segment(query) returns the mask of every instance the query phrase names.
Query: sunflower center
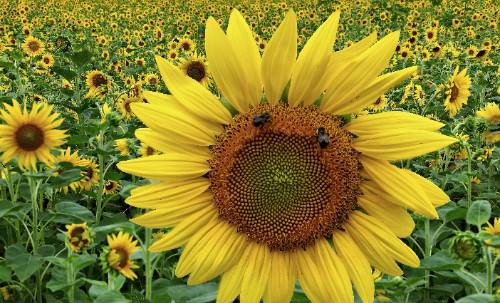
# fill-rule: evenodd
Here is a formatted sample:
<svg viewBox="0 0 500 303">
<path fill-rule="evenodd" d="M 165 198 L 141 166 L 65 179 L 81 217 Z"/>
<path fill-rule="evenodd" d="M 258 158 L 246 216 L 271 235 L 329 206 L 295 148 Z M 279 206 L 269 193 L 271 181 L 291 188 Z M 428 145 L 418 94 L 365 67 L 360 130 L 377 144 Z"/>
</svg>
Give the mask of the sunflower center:
<svg viewBox="0 0 500 303">
<path fill-rule="evenodd" d="M 36 41 L 30 41 L 28 44 L 28 48 L 33 52 L 35 52 L 39 50 L 40 48 L 40 46 L 38 42 Z"/>
<path fill-rule="evenodd" d="M 453 86 L 451 88 L 450 102 L 454 102 L 457 98 L 459 94 L 459 90 L 457 86 L 454 83 Z"/>
<path fill-rule="evenodd" d="M 15 133 L 15 139 L 18 146 L 22 149 L 26 151 L 32 151 L 36 150 L 43 145 L 44 141 L 44 133 L 42 129 L 35 125 L 31 124 L 26 124 L 18 128 L 18 129 Z"/>
<path fill-rule="evenodd" d="M 200 81 L 206 76 L 205 67 L 202 62 L 194 61 L 190 63 L 187 68 L 187 75 L 192 78 L 199 82 Z"/>
<path fill-rule="evenodd" d="M 238 231 L 244 233 L 252 240 L 266 244 L 272 249 L 281 250 L 290 250 L 312 244 L 317 239 L 330 236 L 333 230 L 340 228 L 356 206 L 360 180 L 358 155 L 351 146 L 352 136 L 342 128 L 342 121 L 334 116 L 317 111 L 315 107 L 291 107 L 284 105 L 261 105 L 244 114 L 240 114 L 217 140 L 217 144 L 212 149 L 213 157 L 210 163 L 212 170 L 210 174 L 211 187 L 220 218 L 234 225 Z"/>
<path fill-rule="evenodd" d="M 122 268 L 126 266 L 128 261 L 129 255 L 125 248 L 117 247 L 113 249 L 118 256 L 119 256 L 119 260 L 118 264 L 120 268 Z"/>
<path fill-rule="evenodd" d="M 96 87 L 100 87 L 102 85 L 106 85 L 107 83 L 107 79 L 101 74 L 97 74 L 92 78 L 92 82 L 95 88 Z"/>
</svg>

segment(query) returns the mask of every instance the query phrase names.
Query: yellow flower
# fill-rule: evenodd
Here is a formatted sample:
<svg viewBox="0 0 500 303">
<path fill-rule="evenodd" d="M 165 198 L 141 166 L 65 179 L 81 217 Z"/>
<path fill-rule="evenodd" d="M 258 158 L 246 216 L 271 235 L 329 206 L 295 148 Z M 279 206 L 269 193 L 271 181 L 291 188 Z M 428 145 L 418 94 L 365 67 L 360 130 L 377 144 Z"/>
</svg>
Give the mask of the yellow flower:
<svg viewBox="0 0 500 303">
<path fill-rule="evenodd" d="M 43 53 L 45 49 L 44 43 L 39 39 L 35 37 L 31 36 L 28 36 L 22 45 L 22 47 L 25 53 L 30 57 L 34 57 Z"/>
<path fill-rule="evenodd" d="M 109 249 L 108 255 L 106 257 L 109 266 L 113 269 L 117 271 L 127 278 L 132 280 L 138 277 L 137 276 L 132 269 L 138 268 L 134 261 L 131 260 L 131 256 L 140 248 L 137 245 L 137 240 L 134 241 L 132 236 L 127 233 L 120 231 L 117 236 L 116 234 L 108 235 L 107 238 Z"/>
<path fill-rule="evenodd" d="M 354 302 L 352 283 L 364 302 L 372 302 L 375 294 L 372 266 L 389 275 L 402 275 L 396 261 L 414 267 L 420 266 L 418 256 L 398 238 L 410 236 L 415 225 L 407 209 L 431 218 L 438 218 L 435 207 L 448 202 L 449 198 L 438 186 L 411 171 L 393 166 L 389 161 L 413 158 L 439 149 L 457 141 L 437 132 L 444 124 L 413 114 L 398 111 L 361 115 L 345 125 L 339 116 L 360 112 L 388 90 L 413 74 L 418 69 L 414 66 L 380 76 L 389 63 L 399 39 L 399 32 L 392 33 L 377 41 L 375 33 L 344 50 L 332 53 L 340 12 L 333 13 L 307 42 L 297 58 L 297 23 L 295 13 L 290 10 L 261 55 L 250 28 L 238 10 L 232 10 L 226 34 L 212 16 L 206 22 L 205 47 L 212 75 L 221 94 L 237 113 L 234 117 L 221 101 L 201 84 L 183 73 L 167 60 L 156 56 L 157 65 L 171 95 L 144 91 L 147 103 L 133 103 L 130 108 L 147 127 L 136 131 L 137 139 L 165 153 L 121 162 L 117 166 L 124 172 L 159 181 L 133 190 L 127 201 L 130 205 L 154 210 L 131 220 L 137 224 L 154 228 L 174 228 L 149 248 L 153 253 L 184 246 L 176 271 L 178 277 L 188 276 L 188 284 L 199 284 L 221 276 L 217 298 L 217 302 L 232 302 L 238 295 L 241 302 L 290 302 L 297 279 L 311 302 Z M 288 94 L 282 98 L 286 86 Z"/>
<path fill-rule="evenodd" d="M 78 253 L 89 248 L 91 244 L 92 239 L 90 230 L 86 222 L 81 224 L 76 224 L 66 225 L 66 235 L 68 239 L 69 246 L 72 251 Z"/>
<path fill-rule="evenodd" d="M 103 193 L 106 194 L 115 194 L 121 186 L 120 183 L 114 180 L 107 180 L 105 183 L 103 190 Z"/>
<path fill-rule="evenodd" d="M 100 181 L 99 173 L 99 169 L 94 159 L 85 159 L 82 166 L 85 168 L 81 171 L 84 177 L 79 181 L 79 185 L 78 186 L 83 189 L 88 191 L 89 190 Z"/>
<path fill-rule="evenodd" d="M 54 57 L 50 54 L 44 54 L 39 62 L 39 63 L 42 67 L 47 69 L 53 66 L 55 62 L 55 61 Z"/>
<path fill-rule="evenodd" d="M 486 233 L 496 236 L 500 235 L 500 218 L 498 217 L 493 219 L 495 220 L 494 221 L 493 226 L 491 223 L 487 222 L 487 227 L 486 227 L 482 230 Z M 488 244 L 490 244 L 492 240 L 493 239 L 487 239 L 485 242 Z M 500 248 L 496 248 L 495 250 L 497 254 L 500 254 Z"/>
<path fill-rule="evenodd" d="M 495 124 L 500 122 L 500 108 L 499 104 L 496 104 L 492 102 L 488 102 L 484 108 L 478 111 L 477 111 L 476 115 L 486 120 L 491 123 Z"/>
<path fill-rule="evenodd" d="M 194 53 L 188 59 L 184 59 L 184 58 L 180 60 L 180 67 L 183 72 L 190 77 L 208 87 L 209 82 L 209 78 L 208 65 L 206 62 L 205 58 Z"/>
<path fill-rule="evenodd" d="M 118 151 L 119 151 L 121 156 L 129 156 L 130 154 L 129 144 L 129 140 L 125 138 L 121 138 L 123 139 L 119 139 L 115 140 L 115 146 Z"/>
<path fill-rule="evenodd" d="M 63 144 L 66 137 L 65 131 L 56 129 L 64 121 L 59 117 L 59 113 L 52 113 L 53 107 L 44 103 L 35 103 L 29 113 L 25 106 L 22 110 L 17 100 L 13 100 L 12 105 L 4 104 L 5 109 L 0 110 L 0 117 L 6 124 L 0 125 L 0 150 L 2 152 L 0 159 L 5 163 L 16 157 L 20 168 L 27 169 L 31 168 L 35 170 L 38 159 L 48 165 L 53 162 L 54 157 L 51 153 L 51 150 Z"/>
<path fill-rule="evenodd" d="M 54 163 L 50 165 L 50 169 L 54 169 L 58 166 L 60 166 L 55 172 L 54 170 L 54 175 L 57 176 L 63 174 L 65 170 L 64 165 L 70 165 L 76 167 L 81 167 L 83 168 L 87 166 L 89 161 L 81 159 L 77 151 L 72 153 L 69 146 L 65 151 L 61 152 L 55 159 Z M 65 186 L 64 185 L 61 189 L 64 193 L 68 193 L 69 189 L 74 190 L 72 191 L 77 191 L 80 185 L 80 181 L 75 181 Z M 83 178 L 85 175 L 85 171 L 80 172 Z"/>
<path fill-rule="evenodd" d="M 462 108 L 464 104 L 467 104 L 467 101 L 470 94 L 471 79 L 466 73 L 467 69 L 462 70 L 459 74 L 458 70 L 458 66 L 449 80 L 448 89 L 447 95 L 444 101 L 445 108 L 449 113 L 451 117 L 455 116 Z"/>
</svg>

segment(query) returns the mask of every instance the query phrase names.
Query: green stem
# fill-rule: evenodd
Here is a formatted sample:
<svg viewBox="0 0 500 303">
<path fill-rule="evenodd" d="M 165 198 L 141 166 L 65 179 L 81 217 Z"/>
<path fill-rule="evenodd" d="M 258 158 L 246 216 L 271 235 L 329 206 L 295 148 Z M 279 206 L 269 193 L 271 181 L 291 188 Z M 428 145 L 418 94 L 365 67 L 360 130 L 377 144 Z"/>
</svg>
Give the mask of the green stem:
<svg viewBox="0 0 500 303">
<path fill-rule="evenodd" d="M 98 226 L 100 222 L 102 216 L 103 208 L 103 192 L 105 184 L 104 185 L 105 179 L 104 181 L 105 168 L 104 157 L 101 153 L 98 155 L 99 169 L 99 184 L 97 194 L 97 198 L 96 221 L 96 225 Z M 99 135 L 98 142 L 98 146 L 100 150 L 101 152 L 103 148 L 104 135 L 104 132 L 101 131 Z"/>
<path fill-rule="evenodd" d="M 471 151 L 469 145 L 465 145 L 467 152 L 467 174 L 468 178 L 467 185 L 467 209 L 469 209 L 472 203 L 472 158 Z M 466 223 L 466 230 L 470 230 L 470 227 L 468 223 Z"/>
<path fill-rule="evenodd" d="M 107 285 L 109 290 L 113 290 L 114 288 L 114 274 L 109 271 L 108 272 L 108 281 Z"/>
<path fill-rule="evenodd" d="M 144 245 L 145 249 L 145 262 L 146 290 L 145 295 L 147 302 L 151 301 L 152 297 L 152 285 L 153 271 L 151 259 L 151 254 L 149 250 L 150 242 L 151 244 L 152 233 L 152 229 L 150 228 L 145 228 L 145 241 Z"/>
<path fill-rule="evenodd" d="M 33 178 L 34 177 L 29 176 L 28 180 L 30 191 L 32 207 L 32 247 L 33 255 L 37 255 L 39 245 L 38 216 L 39 212 L 38 197 L 38 186 Z M 38 303 L 42 303 L 42 283 L 40 273 L 40 271 L 37 271 L 36 276 L 36 292 L 35 292 Z"/>
<path fill-rule="evenodd" d="M 73 261 L 71 257 L 72 257 L 72 251 L 68 244 L 68 255 L 67 260 L 68 264 L 67 273 L 67 283 L 71 285 L 68 289 L 68 293 L 67 294 L 69 303 L 73 303 L 75 302 L 74 293 L 74 278 L 75 280 Z"/>
<path fill-rule="evenodd" d="M 430 233 L 430 219 L 426 218 L 424 222 L 424 231 L 425 235 L 424 242 L 424 253 L 425 251 L 424 257 L 430 257 L 432 253 L 432 241 Z M 425 270 L 425 289 L 426 287 L 424 303 L 425 302 L 427 303 L 432 301 L 430 301 L 430 270 Z"/>
<path fill-rule="evenodd" d="M 487 273 L 486 292 L 486 293 L 491 294 L 493 293 L 493 279 L 494 271 L 498 257 L 498 254 L 493 262 L 492 257 L 490 251 L 491 250 L 487 247 L 483 247 L 483 252 L 486 258 Z"/>
</svg>

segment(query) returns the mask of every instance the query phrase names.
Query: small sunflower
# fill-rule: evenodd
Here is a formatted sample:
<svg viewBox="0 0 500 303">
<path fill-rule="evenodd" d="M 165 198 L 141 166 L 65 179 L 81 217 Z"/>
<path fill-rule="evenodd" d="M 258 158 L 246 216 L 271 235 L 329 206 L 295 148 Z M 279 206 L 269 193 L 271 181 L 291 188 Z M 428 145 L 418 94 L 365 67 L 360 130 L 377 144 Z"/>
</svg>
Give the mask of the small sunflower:
<svg viewBox="0 0 500 303">
<path fill-rule="evenodd" d="M 178 44 L 178 48 L 185 52 L 190 52 L 194 50 L 196 46 L 193 40 L 192 40 L 188 38 L 181 38 Z"/>
<path fill-rule="evenodd" d="M 141 145 L 139 149 L 139 154 L 144 157 L 153 155 L 158 154 L 159 154 L 159 151 L 158 151 L 152 147 L 142 142 L 141 141 Z"/>
<path fill-rule="evenodd" d="M 91 231 L 86 222 L 79 224 L 74 224 L 66 225 L 66 235 L 68 239 L 69 246 L 73 252 L 79 253 L 89 248 L 91 244 L 92 240 Z"/>
<path fill-rule="evenodd" d="M 31 36 L 28 36 L 22 45 L 22 47 L 25 53 L 30 57 L 35 57 L 43 53 L 45 49 L 44 43 L 39 39 L 35 37 Z"/>
<path fill-rule="evenodd" d="M 96 96 L 94 95 L 100 96 L 104 95 L 111 87 L 111 82 L 109 78 L 106 74 L 102 72 L 97 70 L 93 70 L 93 71 L 88 72 L 86 76 L 86 84 L 89 89 L 89 96 Z"/>
<path fill-rule="evenodd" d="M 183 72 L 188 76 L 207 87 L 209 83 L 209 78 L 208 65 L 204 56 L 199 55 L 194 53 L 187 59 L 181 59 L 180 63 L 180 67 Z"/>
<path fill-rule="evenodd" d="M 88 160 L 84 160 L 79 156 L 77 151 L 72 152 L 69 146 L 65 151 L 61 152 L 55 159 L 54 163 L 50 167 L 51 169 L 59 168 L 53 172 L 55 176 L 63 174 L 65 170 L 64 166 L 70 165 L 74 167 L 84 167 L 88 164 Z M 75 181 L 68 184 L 59 189 L 68 194 L 69 188 L 73 191 L 77 191 L 80 185 L 80 181 Z M 84 177 L 85 173 L 84 171 L 81 171 L 82 177 Z"/>
<path fill-rule="evenodd" d="M 436 28 L 431 27 L 429 28 L 428 28 L 425 34 L 425 38 L 428 43 L 434 42 L 437 38 L 437 33 Z"/>
<path fill-rule="evenodd" d="M 477 111 L 476 115 L 488 121 L 488 122 L 493 124 L 500 123 L 500 105 L 492 102 L 488 102 L 484 108 L 478 111 Z"/>
<path fill-rule="evenodd" d="M 118 110 L 125 119 L 127 120 L 131 119 L 134 115 L 131 109 L 131 104 L 139 102 L 143 102 L 141 101 L 143 100 L 137 97 L 132 97 L 127 95 L 123 95 L 118 98 L 117 102 L 117 106 Z"/>
<path fill-rule="evenodd" d="M 43 68 L 48 69 L 54 65 L 55 61 L 55 60 L 52 54 L 44 54 L 40 60 L 39 63 Z"/>
<path fill-rule="evenodd" d="M 500 218 L 499 217 L 495 218 L 494 219 L 493 226 L 491 223 L 487 222 L 487 227 L 484 228 L 483 231 L 488 234 L 498 237 L 500 236 Z M 492 240 L 493 239 L 488 239 L 485 241 L 487 244 L 491 244 Z M 500 248 L 495 248 L 496 253 L 499 254 L 500 254 Z"/>
<path fill-rule="evenodd" d="M 121 186 L 120 183 L 114 180 L 107 180 L 105 183 L 103 190 L 103 193 L 106 194 L 114 194 L 118 191 Z"/>
<path fill-rule="evenodd" d="M 83 189 L 88 191 L 89 190 L 95 185 L 100 182 L 99 181 L 99 168 L 97 164 L 94 159 L 85 159 L 82 163 L 83 169 L 82 171 L 83 177 L 79 182 L 79 187 Z"/>
<path fill-rule="evenodd" d="M 293 11 L 288 12 L 261 56 L 250 28 L 241 14 L 233 9 L 226 34 L 212 16 L 206 21 L 205 48 L 214 80 L 224 99 L 238 112 L 233 116 L 221 101 L 200 83 L 189 77 L 167 60 L 157 56 L 157 65 L 171 95 L 144 91 L 148 103 L 132 104 L 131 109 L 147 127 L 136 131 L 137 139 L 165 153 L 121 162 L 117 167 L 125 172 L 159 181 L 133 190 L 127 204 L 154 210 L 133 219 L 134 223 L 153 228 L 173 228 L 150 247 L 150 251 L 159 252 L 184 247 L 175 271 L 180 278 L 189 275 L 188 284 L 199 284 L 221 276 L 216 302 L 232 302 L 239 295 L 240 302 L 290 302 L 297 279 L 311 302 L 354 302 L 353 285 L 363 302 L 373 302 L 375 290 L 372 275 L 372 266 L 387 274 L 399 275 L 403 273 L 397 261 L 413 267 L 419 267 L 419 258 L 399 237 L 409 237 L 415 225 L 407 209 L 437 219 L 436 207 L 449 201 L 448 196 L 435 184 L 411 171 L 394 166 L 389 161 L 408 159 L 440 149 L 457 141 L 437 132 L 444 124 L 410 113 L 394 112 L 360 115 L 346 124 L 340 116 L 359 113 L 389 89 L 415 73 L 416 66 L 378 76 L 389 64 L 399 39 L 399 32 L 391 33 L 378 41 L 375 33 L 343 50 L 332 53 L 340 12 L 333 13 L 309 39 L 297 57 L 297 17 Z"/>
<path fill-rule="evenodd" d="M 369 106 L 369 108 L 376 111 L 380 111 L 384 110 L 387 105 L 387 97 L 384 95 L 383 95 L 378 98 L 377 99 L 373 104 Z"/>
<path fill-rule="evenodd" d="M 444 101 L 445 108 L 453 118 L 462 108 L 464 104 L 467 104 L 467 101 L 470 94 L 471 78 L 466 74 L 468 69 L 464 69 L 459 73 L 459 68 L 457 67 L 452 75 L 449 80 L 448 87 L 448 91 L 446 97 Z"/>
<path fill-rule="evenodd" d="M 137 240 L 134 241 L 132 236 L 121 231 L 117 234 L 107 235 L 108 248 L 107 246 L 101 255 L 101 263 L 105 269 L 118 272 L 127 278 L 132 280 L 138 277 L 132 270 L 139 267 L 131 260 L 131 256 L 140 248 L 137 245 Z"/>
<path fill-rule="evenodd" d="M 5 109 L 0 110 L 0 117 L 6 124 L 0 125 L 0 151 L 3 152 L 0 158 L 4 163 L 9 161 L 17 156 L 19 166 L 24 169 L 31 168 L 35 170 L 38 159 L 49 166 L 53 161 L 55 157 L 51 154 L 51 150 L 63 144 L 67 136 L 64 130 L 55 129 L 62 124 L 63 119 L 59 117 L 59 113 L 52 113 L 53 107 L 44 103 L 34 103 L 30 112 L 25 108 L 23 110 L 17 101 L 13 100 L 13 105 L 4 104 Z"/>
<path fill-rule="evenodd" d="M 115 142 L 115 146 L 116 148 L 119 152 L 121 156 L 129 156 L 130 154 L 130 144 L 128 139 L 126 138 L 122 138 L 120 139 L 116 139 Z"/>
</svg>

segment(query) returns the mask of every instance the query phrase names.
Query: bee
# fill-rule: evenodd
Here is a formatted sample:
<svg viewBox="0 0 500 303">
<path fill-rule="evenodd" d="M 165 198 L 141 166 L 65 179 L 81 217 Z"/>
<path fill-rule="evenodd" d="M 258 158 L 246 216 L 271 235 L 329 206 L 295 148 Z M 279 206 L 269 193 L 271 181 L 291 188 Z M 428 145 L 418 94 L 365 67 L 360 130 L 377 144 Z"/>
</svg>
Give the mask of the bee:
<svg viewBox="0 0 500 303">
<path fill-rule="evenodd" d="M 270 113 L 264 112 L 266 113 L 259 114 L 254 116 L 253 119 L 253 125 L 258 128 L 263 126 L 265 124 L 271 122 L 272 118 Z"/>
<path fill-rule="evenodd" d="M 316 130 L 317 136 L 317 140 L 321 148 L 323 149 L 327 147 L 329 143 L 329 136 L 325 129 L 326 128 L 320 127 Z"/>
</svg>

